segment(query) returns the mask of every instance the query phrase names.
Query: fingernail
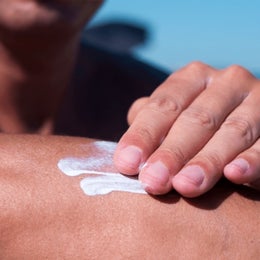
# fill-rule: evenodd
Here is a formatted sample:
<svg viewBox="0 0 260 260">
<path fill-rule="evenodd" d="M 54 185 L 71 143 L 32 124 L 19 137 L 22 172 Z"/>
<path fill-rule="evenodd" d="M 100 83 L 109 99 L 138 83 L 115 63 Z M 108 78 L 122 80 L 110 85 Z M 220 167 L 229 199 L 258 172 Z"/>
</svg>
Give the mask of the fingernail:
<svg viewBox="0 0 260 260">
<path fill-rule="evenodd" d="M 190 165 L 192 166 L 188 166 L 181 170 L 176 176 L 177 177 L 179 181 L 181 181 L 185 184 L 191 184 L 197 187 L 200 187 L 203 182 L 205 175 L 205 173 L 203 169 L 199 166 L 195 165 Z"/>
<path fill-rule="evenodd" d="M 169 181 L 170 174 L 168 168 L 160 161 L 155 162 L 150 164 L 145 164 L 145 165 L 142 170 L 143 172 L 142 176 L 141 177 L 141 182 L 147 187 L 151 187 L 151 188 L 155 186 L 162 186 L 166 185 Z"/>
<path fill-rule="evenodd" d="M 231 168 L 235 168 L 235 170 L 240 170 L 238 171 L 242 174 L 245 174 L 248 170 L 250 167 L 249 163 L 245 159 L 239 158 L 234 160 L 225 167 Z"/>
<path fill-rule="evenodd" d="M 119 155 L 119 158 L 120 164 L 124 166 L 125 167 L 130 168 L 134 170 L 136 170 L 136 174 L 140 166 L 142 158 L 142 150 L 138 147 L 132 145 L 130 146 L 125 147 L 127 148 L 122 149 Z"/>
</svg>

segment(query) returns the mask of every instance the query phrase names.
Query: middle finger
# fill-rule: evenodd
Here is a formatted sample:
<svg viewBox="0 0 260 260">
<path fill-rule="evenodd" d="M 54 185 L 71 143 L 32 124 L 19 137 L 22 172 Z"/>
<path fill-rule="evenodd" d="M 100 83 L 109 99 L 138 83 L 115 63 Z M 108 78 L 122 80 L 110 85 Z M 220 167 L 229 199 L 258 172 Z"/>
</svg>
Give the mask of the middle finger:
<svg viewBox="0 0 260 260">
<path fill-rule="evenodd" d="M 248 84 L 244 84 L 243 80 L 237 81 L 235 85 L 230 74 L 231 73 L 222 71 L 210 80 L 207 87 L 178 118 L 173 125 L 164 141 L 157 150 L 153 153 L 140 173 L 140 180 L 147 185 L 147 189 L 150 193 L 157 194 L 166 193 L 170 188 L 171 177 L 177 173 L 191 158 L 195 156 L 198 152 L 210 139 L 218 129 L 227 116 L 244 100 L 248 93 Z M 158 175 L 169 175 L 163 178 Z M 196 179 L 195 182 L 200 182 L 200 179 Z M 163 184 L 161 180 L 167 181 Z"/>
</svg>

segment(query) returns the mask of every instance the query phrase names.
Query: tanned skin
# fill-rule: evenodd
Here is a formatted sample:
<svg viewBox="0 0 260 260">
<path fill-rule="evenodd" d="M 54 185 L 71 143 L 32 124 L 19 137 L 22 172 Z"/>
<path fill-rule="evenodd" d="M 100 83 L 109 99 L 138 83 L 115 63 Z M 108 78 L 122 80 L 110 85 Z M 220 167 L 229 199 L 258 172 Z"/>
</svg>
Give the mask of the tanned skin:
<svg viewBox="0 0 260 260">
<path fill-rule="evenodd" d="M 70 177 L 64 174 L 58 169 L 57 164 L 60 159 L 68 156 L 79 157 L 95 156 L 90 144 L 95 140 L 73 137 L 25 135 L 15 135 L 1 134 L 0 139 L 1 146 L 0 151 L 1 156 L 0 177 L 0 259 L 157 259 L 257 259 L 260 252 L 260 214 L 260 198 L 258 193 L 251 189 L 244 186 L 236 186 L 226 182 L 221 183 L 205 195 L 195 199 L 185 199 L 175 192 L 162 196 L 143 195 L 123 192 L 113 192 L 107 195 L 86 196 L 78 185 L 82 177 Z"/>
</svg>

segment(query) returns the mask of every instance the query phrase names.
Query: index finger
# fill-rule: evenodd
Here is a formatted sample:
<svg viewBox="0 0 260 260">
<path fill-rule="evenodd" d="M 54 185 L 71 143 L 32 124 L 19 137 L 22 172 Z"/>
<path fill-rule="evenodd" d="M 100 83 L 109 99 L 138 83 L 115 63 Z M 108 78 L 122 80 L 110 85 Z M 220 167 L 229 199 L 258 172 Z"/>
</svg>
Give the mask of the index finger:
<svg viewBox="0 0 260 260">
<path fill-rule="evenodd" d="M 137 174 L 140 168 L 146 160 L 160 144 L 181 112 L 189 106 L 189 105 L 207 86 L 208 81 L 210 77 L 216 70 L 209 66 L 198 62 L 195 62 L 174 73 L 154 91 L 147 102 L 135 117 L 134 121 L 120 140 L 114 155 L 114 161 L 115 165 L 119 171 L 125 174 Z"/>
</svg>

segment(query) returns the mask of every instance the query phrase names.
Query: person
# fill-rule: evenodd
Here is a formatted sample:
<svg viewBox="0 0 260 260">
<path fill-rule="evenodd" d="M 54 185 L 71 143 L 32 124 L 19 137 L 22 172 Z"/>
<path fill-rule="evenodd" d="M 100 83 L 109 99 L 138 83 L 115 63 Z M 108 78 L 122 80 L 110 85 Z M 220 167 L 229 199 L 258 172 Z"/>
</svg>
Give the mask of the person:
<svg viewBox="0 0 260 260">
<path fill-rule="evenodd" d="M 63 0 L 45 1 L 27 0 L 29 1 L 15 0 L 11 1 L 7 0 L 0 0 L 0 81 L 1 85 L 0 100 L 0 128 L 2 132 L 11 133 L 30 133 L 49 134 L 54 131 L 54 122 L 56 119 L 70 81 L 78 51 L 81 34 L 82 29 L 103 1 L 98 0 L 84 1 L 69 1 Z"/>
<path fill-rule="evenodd" d="M 260 202 L 258 193 L 247 187 L 237 187 L 226 182 L 215 186 L 207 195 L 194 199 L 185 199 L 176 192 L 172 192 L 162 196 L 151 196 L 147 194 L 137 194 L 120 191 L 115 191 L 108 194 L 90 196 L 85 194 L 80 185 L 81 179 L 90 177 L 87 173 L 77 176 L 68 176 L 58 167 L 60 161 L 68 157 L 81 158 L 101 159 L 97 165 L 99 171 L 116 171 L 112 164 L 112 155 L 107 162 L 107 151 L 102 151 L 103 161 L 99 151 L 95 147 L 95 143 L 101 141 L 78 137 L 26 134 L 2 134 L 0 136 L 1 149 L 0 184 L 0 258 L 4 260 L 13 259 L 202 259 L 257 259 L 260 252 L 259 230 L 260 226 L 259 218 Z M 87 171 L 89 165 L 83 168 Z"/>
<path fill-rule="evenodd" d="M 102 1 L 77 1 L 61 0 L 45 1 L 1 0 L 0 5 L 0 80 L 1 84 L 0 101 L 0 141 L 1 145 L 0 188 L 0 259 L 57 259 L 85 258 L 90 259 L 117 258 L 162 258 L 166 259 L 215 258 L 257 258 L 259 254 L 259 193 L 245 186 L 237 186 L 224 180 L 213 187 L 207 195 L 192 199 L 187 199 L 174 191 L 162 196 L 153 196 L 116 191 L 106 195 L 89 196 L 84 194 L 79 184 L 83 176 L 70 177 L 63 173 L 58 166 L 59 161 L 68 156 L 83 158 L 97 156 L 92 146 L 94 141 L 86 138 L 53 135 L 53 127 L 56 116 L 74 65 L 74 58 L 77 52 L 82 27 L 100 5 Z M 105 171 L 106 167 L 99 169 Z"/>
<path fill-rule="evenodd" d="M 163 194 L 175 189 L 185 197 L 196 197 L 210 190 L 222 176 L 237 184 L 245 184 L 259 189 L 259 124 L 260 120 L 258 111 L 259 89 L 260 82 L 252 74 L 242 67 L 235 65 L 223 70 L 218 70 L 197 61 L 174 73 L 153 92 L 150 97 L 138 100 L 131 108 L 128 116 L 130 127 L 119 142 L 114 161 L 119 171 L 125 174 L 138 174 L 150 194 Z M 13 0 L 15 1 L 1 0 L 0 5 L 0 73 L 1 88 L 0 101 L 0 127 L 3 132 L 12 133 L 32 132 L 43 134 L 52 133 L 54 121 L 71 74 L 80 39 L 80 33 L 85 24 L 103 2 L 98 0 L 86 1 L 68 1 L 56 0 L 44 2 Z"/>
</svg>

